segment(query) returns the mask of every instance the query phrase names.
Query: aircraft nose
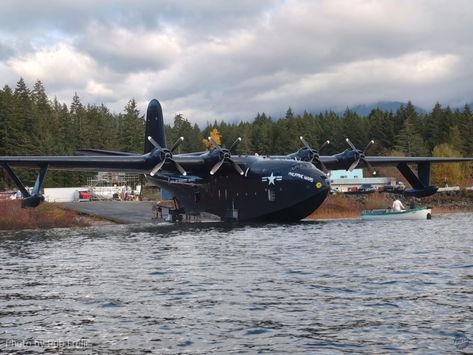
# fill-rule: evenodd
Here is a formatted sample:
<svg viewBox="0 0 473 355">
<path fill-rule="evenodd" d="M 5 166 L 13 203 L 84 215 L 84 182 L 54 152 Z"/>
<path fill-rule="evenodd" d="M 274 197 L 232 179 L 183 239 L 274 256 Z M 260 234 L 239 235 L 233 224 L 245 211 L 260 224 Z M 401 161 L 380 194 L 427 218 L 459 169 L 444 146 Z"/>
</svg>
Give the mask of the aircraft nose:
<svg viewBox="0 0 473 355">
<path fill-rule="evenodd" d="M 330 182 L 326 174 L 321 171 L 317 169 L 316 168 L 313 174 L 314 182 L 316 189 L 320 190 L 325 188 L 329 188 L 330 186 Z"/>
<path fill-rule="evenodd" d="M 318 177 L 315 184 L 316 188 L 320 189 L 325 188 L 330 188 L 330 181 L 328 177 L 324 174 L 322 174 L 318 176 Z"/>
<path fill-rule="evenodd" d="M 301 164 L 296 170 L 303 179 L 308 183 L 307 188 L 315 187 L 315 191 L 319 191 L 330 188 L 330 183 L 329 179 L 324 172 L 318 169 L 312 164 Z"/>
</svg>

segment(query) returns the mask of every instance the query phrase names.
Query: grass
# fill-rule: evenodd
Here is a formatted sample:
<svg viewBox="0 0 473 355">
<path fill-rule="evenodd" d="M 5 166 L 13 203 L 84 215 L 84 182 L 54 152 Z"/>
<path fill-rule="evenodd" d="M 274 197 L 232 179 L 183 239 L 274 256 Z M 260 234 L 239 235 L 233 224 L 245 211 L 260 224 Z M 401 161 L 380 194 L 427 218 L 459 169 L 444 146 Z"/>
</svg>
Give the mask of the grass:
<svg viewBox="0 0 473 355">
<path fill-rule="evenodd" d="M 335 218 L 339 219 L 344 218 L 355 218 L 359 216 L 362 209 L 362 204 L 355 200 L 340 194 L 335 195 L 330 195 L 318 209 L 311 214 L 308 218 L 311 219 L 330 219 Z"/>
<path fill-rule="evenodd" d="M 385 194 L 373 193 L 372 194 L 360 195 L 344 195 L 342 194 L 330 195 L 318 209 L 311 214 L 308 218 L 313 219 L 329 219 L 352 218 L 358 218 L 363 210 L 370 209 L 377 209 L 390 207 L 392 203 L 392 196 L 386 196 Z"/>
<path fill-rule="evenodd" d="M 308 217 L 310 219 L 330 219 L 353 218 L 358 218 L 363 210 L 387 208 L 392 205 L 395 195 L 380 193 L 374 193 L 365 195 L 345 195 L 341 194 L 331 195 L 327 198 L 321 206 Z M 420 199 L 416 204 L 420 206 L 431 206 L 434 213 L 472 212 L 473 212 L 473 191 L 462 191 L 458 193 L 439 193 L 427 198 Z M 410 203 L 405 198 L 401 198 L 401 200 L 407 208 Z"/>
<path fill-rule="evenodd" d="M 21 202 L 17 200 L 11 201 L 0 201 L 0 230 L 9 230 L 32 229 L 44 228 L 67 227 L 87 226 L 90 225 L 84 218 L 81 218 L 76 212 L 61 209 L 53 204 L 45 203 L 34 209 L 25 209 L 21 208 Z"/>
</svg>

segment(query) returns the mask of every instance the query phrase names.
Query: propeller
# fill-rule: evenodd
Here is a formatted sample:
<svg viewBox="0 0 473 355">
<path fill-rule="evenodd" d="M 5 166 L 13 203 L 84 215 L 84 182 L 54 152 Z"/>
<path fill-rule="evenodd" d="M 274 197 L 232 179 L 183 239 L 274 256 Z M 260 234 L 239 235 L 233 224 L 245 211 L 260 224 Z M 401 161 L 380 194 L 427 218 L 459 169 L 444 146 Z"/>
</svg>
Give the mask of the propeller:
<svg viewBox="0 0 473 355">
<path fill-rule="evenodd" d="M 320 157 L 319 153 L 323 148 L 329 144 L 331 144 L 329 140 L 325 141 L 320 147 L 318 151 L 314 149 L 312 149 L 308 143 L 303 137 L 304 136 L 299 136 L 300 139 L 305 148 L 306 148 L 310 151 L 309 156 L 310 162 L 315 163 L 316 163 L 321 167 L 324 172 L 328 172 L 328 170 L 325 165 L 320 159 Z"/>
<path fill-rule="evenodd" d="M 160 155 L 160 159 L 159 163 L 155 165 L 153 169 L 150 171 L 150 175 L 153 176 L 163 167 L 166 162 L 170 162 L 174 164 L 174 165 L 181 175 L 186 176 L 187 174 L 181 165 L 174 160 L 172 156 L 172 152 L 184 141 L 184 137 L 179 137 L 173 145 L 171 149 L 163 148 L 150 136 L 148 136 L 148 141 L 158 150 Z"/>
<path fill-rule="evenodd" d="M 214 175 L 218 171 L 225 161 L 230 162 L 239 175 L 244 175 L 243 171 L 237 163 L 231 159 L 231 151 L 242 141 L 241 137 L 237 138 L 230 147 L 229 149 L 225 149 L 216 143 L 212 137 L 208 137 L 208 139 L 212 145 L 219 153 L 220 158 L 218 162 L 212 167 L 210 171 L 210 175 Z"/>
<path fill-rule="evenodd" d="M 376 175 L 377 173 L 375 169 L 372 166 L 366 159 L 366 154 L 370 147 L 375 143 L 373 139 L 368 143 L 363 151 L 357 149 L 353 143 L 348 139 L 350 138 L 346 138 L 346 141 L 353 151 L 357 154 L 357 158 L 351 165 L 348 170 L 348 171 L 352 171 L 357 167 L 360 162 L 363 162 L 368 168 L 372 174 L 372 175 Z"/>
</svg>

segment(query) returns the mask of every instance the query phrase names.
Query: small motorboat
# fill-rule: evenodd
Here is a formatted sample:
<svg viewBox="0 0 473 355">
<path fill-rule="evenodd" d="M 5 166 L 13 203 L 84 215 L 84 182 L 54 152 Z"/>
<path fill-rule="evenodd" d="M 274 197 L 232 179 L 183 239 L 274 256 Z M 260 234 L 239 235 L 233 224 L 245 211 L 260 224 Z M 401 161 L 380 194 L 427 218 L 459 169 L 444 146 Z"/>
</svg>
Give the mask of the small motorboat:
<svg viewBox="0 0 473 355">
<path fill-rule="evenodd" d="M 409 209 L 401 211 L 394 211 L 391 209 L 382 209 L 366 210 L 362 211 L 361 216 L 362 220 L 422 220 L 431 219 L 432 215 L 431 212 L 431 208 L 427 207 L 421 207 L 417 208 Z"/>
</svg>

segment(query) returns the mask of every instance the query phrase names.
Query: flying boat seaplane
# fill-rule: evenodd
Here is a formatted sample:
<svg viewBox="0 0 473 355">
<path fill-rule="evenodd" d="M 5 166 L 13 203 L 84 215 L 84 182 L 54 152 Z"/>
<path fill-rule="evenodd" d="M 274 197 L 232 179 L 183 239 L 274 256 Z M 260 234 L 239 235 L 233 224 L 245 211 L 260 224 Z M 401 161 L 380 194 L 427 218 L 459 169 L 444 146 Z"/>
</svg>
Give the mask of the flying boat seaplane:
<svg viewBox="0 0 473 355">
<path fill-rule="evenodd" d="M 356 166 L 364 166 L 374 171 L 374 166 L 395 165 L 414 188 L 404 193 L 414 196 L 427 196 L 436 192 L 437 187 L 430 185 L 430 167 L 432 163 L 471 161 L 473 158 L 390 157 L 367 156 L 366 151 L 373 143 L 369 143 L 365 150 L 359 150 L 347 139 L 350 148 L 341 153 L 329 156 L 322 156 L 301 137 L 303 147 L 294 153 L 283 156 L 235 155 L 235 150 L 242 138 L 237 139 L 228 149 L 221 146 L 209 137 L 212 147 L 208 152 L 173 154 L 185 138 L 180 136 L 170 149 L 166 144 L 161 104 L 155 99 L 149 103 L 147 111 L 144 154 L 88 149 L 80 150 L 83 155 L 71 156 L 0 156 L 0 163 L 22 193 L 22 206 L 28 208 L 36 207 L 44 200 L 41 190 L 48 169 L 61 170 L 123 172 L 144 174 L 148 183 L 166 190 L 173 196 L 179 210 L 183 213 L 195 214 L 205 212 L 218 216 L 221 220 L 297 221 L 306 217 L 321 205 L 331 190 L 327 172 L 333 169 L 353 170 Z M 35 168 L 39 170 L 36 182 L 30 193 L 11 168 Z M 408 164 L 417 164 L 417 176 L 411 169 Z"/>
</svg>

